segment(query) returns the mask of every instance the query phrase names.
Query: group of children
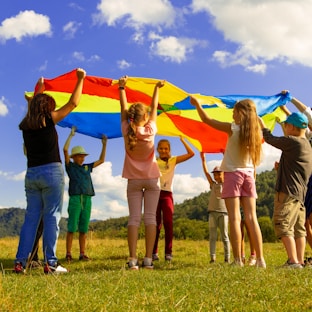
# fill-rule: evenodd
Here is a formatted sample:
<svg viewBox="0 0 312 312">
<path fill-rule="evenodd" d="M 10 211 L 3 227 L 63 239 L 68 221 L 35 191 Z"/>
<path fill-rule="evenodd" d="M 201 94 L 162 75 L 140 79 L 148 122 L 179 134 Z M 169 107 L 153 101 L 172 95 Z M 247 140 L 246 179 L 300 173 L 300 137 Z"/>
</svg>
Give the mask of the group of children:
<svg viewBox="0 0 312 312">
<path fill-rule="evenodd" d="M 202 121 L 212 127 L 227 134 L 228 140 L 221 165 L 214 168 L 211 176 L 208 170 L 204 153 L 201 153 L 202 166 L 211 190 L 208 207 L 209 219 L 210 263 L 216 262 L 216 242 L 219 228 L 224 248 L 224 262 L 230 262 L 230 241 L 234 259 L 231 265 L 244 267 L 244 240 L 242 224 L 246 226 L 251 246 L 250 264 L 260 268 L 267 268 L 263 253 L 262 236 L 256 213 L 256 186 L 255 182 L 256 166 L 260 164 L 262 137 L 268 143 L 282 150 L 282 153 L 277 171 L 276 192 L 274 203 L 274 225 L 277 237 L 280 238 L 285 247 L 288 259 L 284 266 L 291 268 L 303 268 L 306 233 L 305 196 L 309 179 L 312 172 L 311 146 L 306 137 L 308 125 L 312 125 L 311 111 L 295 98 L 291 100 L 301 112 L 290 113 L 283 125 L 285 135 L 281 137 L 273 136 L 257 113 L 255 103 L 247 98 L 236 103 L 233 110 L 233 122 L 222 122 L 211 118 L 203 109 L 195 96 L 191 96 L 190 101 L 195 107 Z M 153 269 L 153 261 L 159 260 L 158 249 L 159 234 L 163 223 L 165 231 L 165 259 L 172 261 L 173 219 L 174 206 L 172 190 L 174 172 L 176 165 L 189 159 L 194 156 L 194 152 L 182 136 L 180 139 L 186 150 L 185 154 L 178 156 L 171 156 L 170 141 L 160 140 L 157 147 L 158 157 L 156 157 L 154 142 L 157 131 L 156 121 L 159 90 L 165 85 L 165 81 L 158 81 L 155 85 L 149 112 L 143 104 L 139 103 L 128 106 L 126 94 L 127 75 L 119 78 L 119 90 L 121 110 L 121 128 L 124 141 L 125 156 L 122 176 L 127 179 L 127 197 L 129 210 L 128 233 L 128 246 L 129 250 L 128 269 L 137 271 L 140 266 L 137 254 L 137 242 L 143 207 L 145 231 L 145 254 L 141 266 L 146 269 Z M 75 146 L 69 156 L 68 147 L 75 132 L 73 128 L 64 146 L 65 167 L 69 178 L 68 231 L 66 241 L 66 260 L 72 261 L 71 251 L 73 235 L 78 229 L 80 249 L 79 260 L 90 260 L 85 251 L 86 239 L 91 213 L 91 198 L 94 194 L 91 176 L 92 169 L 104 162 L 107 138 L 103 135 L 100 159 L 92 163 L 85 164 L 86 151 L 80 146 Z M 228 224 L 230 228 L 230 239 L 228 233 Z"/>
</svg>

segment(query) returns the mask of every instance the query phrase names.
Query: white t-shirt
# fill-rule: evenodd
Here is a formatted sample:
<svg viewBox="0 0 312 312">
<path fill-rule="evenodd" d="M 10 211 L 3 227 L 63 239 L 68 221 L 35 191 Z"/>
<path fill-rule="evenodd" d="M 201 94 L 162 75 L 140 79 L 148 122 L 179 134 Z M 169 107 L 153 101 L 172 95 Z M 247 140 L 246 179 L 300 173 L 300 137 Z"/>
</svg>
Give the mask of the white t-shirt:
<svg viewBox="0 0 312 312">
<path fill-rule="evenodd" d="M 173 184 L 174 172 L 176 164 L 177 156 L 172 156 L 167 161 L 161 160 L 158 156 L 157 159 L 157 163 L 161 174 L 160 178 L 161 190 L 172 192 L 173 190 Z"/>
</svg>

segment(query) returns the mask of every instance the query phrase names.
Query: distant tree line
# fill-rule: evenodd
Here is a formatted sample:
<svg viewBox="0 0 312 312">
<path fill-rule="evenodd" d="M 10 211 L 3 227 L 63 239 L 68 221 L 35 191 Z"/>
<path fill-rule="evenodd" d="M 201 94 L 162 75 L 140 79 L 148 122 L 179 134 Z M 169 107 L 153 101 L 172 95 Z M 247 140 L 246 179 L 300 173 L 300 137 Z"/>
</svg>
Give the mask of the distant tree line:
<svg viewBox="0 0 312 312">
<path fill-rule="evenodd" d="M 207 209 L 209 201 L 210 193 L 207 182 L 207 191 L 191 199 L 188 199 L 179 204 L 175 204 L 174 221 L 174 238 L 177 239 L 209 240 L 208 217 L 208 213 Z M 258 196 L 257 203 L 257 214 L 263 237 L 264 242 L 275 242 L 276 240 L 273 228 L 272 221 L 274 198 L 274 188 L 276 176 L 275 170 L 262 172 L 256 176 L 256 184 Z M 102 221 L 94 221 L 90 223 L 90 230 L 98 237 L 127 238 L 127 227 L 128 217 L 122 217 L 120 218 L 113 218 Z M 17 208 L 9 208 L 5 209 L 0 209 L 0 237 L 13 236 L 18 236 L 24 219 L 25 210 Z M 67 227 L 67 219 L 62 218 L 60 225 L 60 233 L 61 237 L 65 235 Z M 138 235 L 144 238 L 144 225 L 142 224 Z M 164 234 L 162 230 L 161 238 Z"/>
</svg>

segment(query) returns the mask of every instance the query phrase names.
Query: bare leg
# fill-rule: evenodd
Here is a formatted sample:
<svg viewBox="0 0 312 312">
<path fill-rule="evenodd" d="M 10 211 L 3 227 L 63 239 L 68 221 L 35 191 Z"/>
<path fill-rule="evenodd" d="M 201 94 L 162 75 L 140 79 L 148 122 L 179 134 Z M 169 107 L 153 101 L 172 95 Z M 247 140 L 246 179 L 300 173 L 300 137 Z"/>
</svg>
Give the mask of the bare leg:
<svg viewBox="0 0 312 312">
<path fill-rule="evenodd" d="M 131 225 L 129 226 L 128 227 L 128 244 L 130 259 L 137 259 L 136 251 L 137 247 L 138 231 L 138 227 L 136 226 Z M 154 244 L 155 238 L 154 236 L 153 244 Z M 155 230 L 156 232 L 156 228 L 155 226 Z"/>
<path fill-rule="evenodd" d="M 255 198 L 247 197 L 242 197 L 241 199 L 241 203 L 244 211 L 246 227 L 248 228 L 250 236 L 249 238 L 256 251 L 257 258 L 263 260 L 263 246 L 262 235 L 259 224 L 257 219 L 256 210 L 256 200 Z"/>
<path fill-rule="evenodd" d="M 291 264 L 292 263 L 297 263 L 299 262 L 297 257 L 296 244 L 295 240 L 293 237 L 287 236 L 285 236 L 281 238 L 282 241 L 286 250 L 288 258 Z"/>
<path fill-rule="evenodd" d="M 298 261 L 300 264 L 304 264 L 304 256 L 306 243 L 306 239 L 305 237 L 302 237 L 295 239 L 297 255 Z"/>
<path fill-rule="evenodd" d="M 66 241 L 66 252 L 67 254 L 71 254 L 72 246 L 73 236 L 73 232 L 67 232 Z"/>
<path fill-rule="evenodd" d="M 152 258 L 152 254 L 155 241 L 156 233 L 156 226 L 152 224 L 150 225 L 145 226 L 145 242 L 146 252 L 145 257 Z"/>
<path fill-rule="evenodd" d="M 233 254 L 235 262 L 237 262 L 241 263 L 241 248 L 242 236 L 240 224 L 241 224 L 240 203 L 240 201 L 238 197 L 234 197 L 232 198 L 226 198 L 225 201 L 226 207 L 228 212 L 230 227 L 230 239 L 232 247 Z"/>
<path fill-rule="evenodd" d="M 307 234 L 307 235 L 306 239 L 308 244 L 309 244 L 310 248 L 312 248 L 312 231 L 311 224 L 310 217 L 312 220 L 312 213 L 307 220 L 306 219 L 305 226 Z"/>
<path fill-rule="evenodd" d="M 81 233 L 80 231 L 79 236 L 79 242 L 80 250 L 80 254 L 84 254 L 85 253 L 86 241 L 86 237 L 87 237 L 86 233 Z"/>
</svg>

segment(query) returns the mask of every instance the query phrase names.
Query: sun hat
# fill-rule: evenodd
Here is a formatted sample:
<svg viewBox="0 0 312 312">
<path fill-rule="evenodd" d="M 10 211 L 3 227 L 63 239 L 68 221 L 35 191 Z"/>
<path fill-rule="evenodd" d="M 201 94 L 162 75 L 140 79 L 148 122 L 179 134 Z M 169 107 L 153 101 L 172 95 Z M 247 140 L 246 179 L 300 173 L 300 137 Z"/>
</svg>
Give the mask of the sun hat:
<svg viewBox="0 0 312 312">
<path fill-rule="evenodd" d="M 76 146 L 72 148 L 70 157 L 73 157 L 75 155 L 87 155 L 85 156 L 89 155 L 82 146 Z"/>
<path fill-rule="evenodd" d="M 303 113 L 299 112 L 295 112 L 293 113 L 287 117 L 287 119 L 283 122 L 286 123 L 291 124 L 296 127 L 299 128 L 303 129 L 307 128 L 308 124 L 308 119 Z"/>
<path fill-rule="evenodd" d="M 212 173 L 217 172 L 222 172 L 221 168 L 219 167 L 221 166 L 216 166 L 216 168 L 215 166 L 212 172 Z"/>
</svg>

